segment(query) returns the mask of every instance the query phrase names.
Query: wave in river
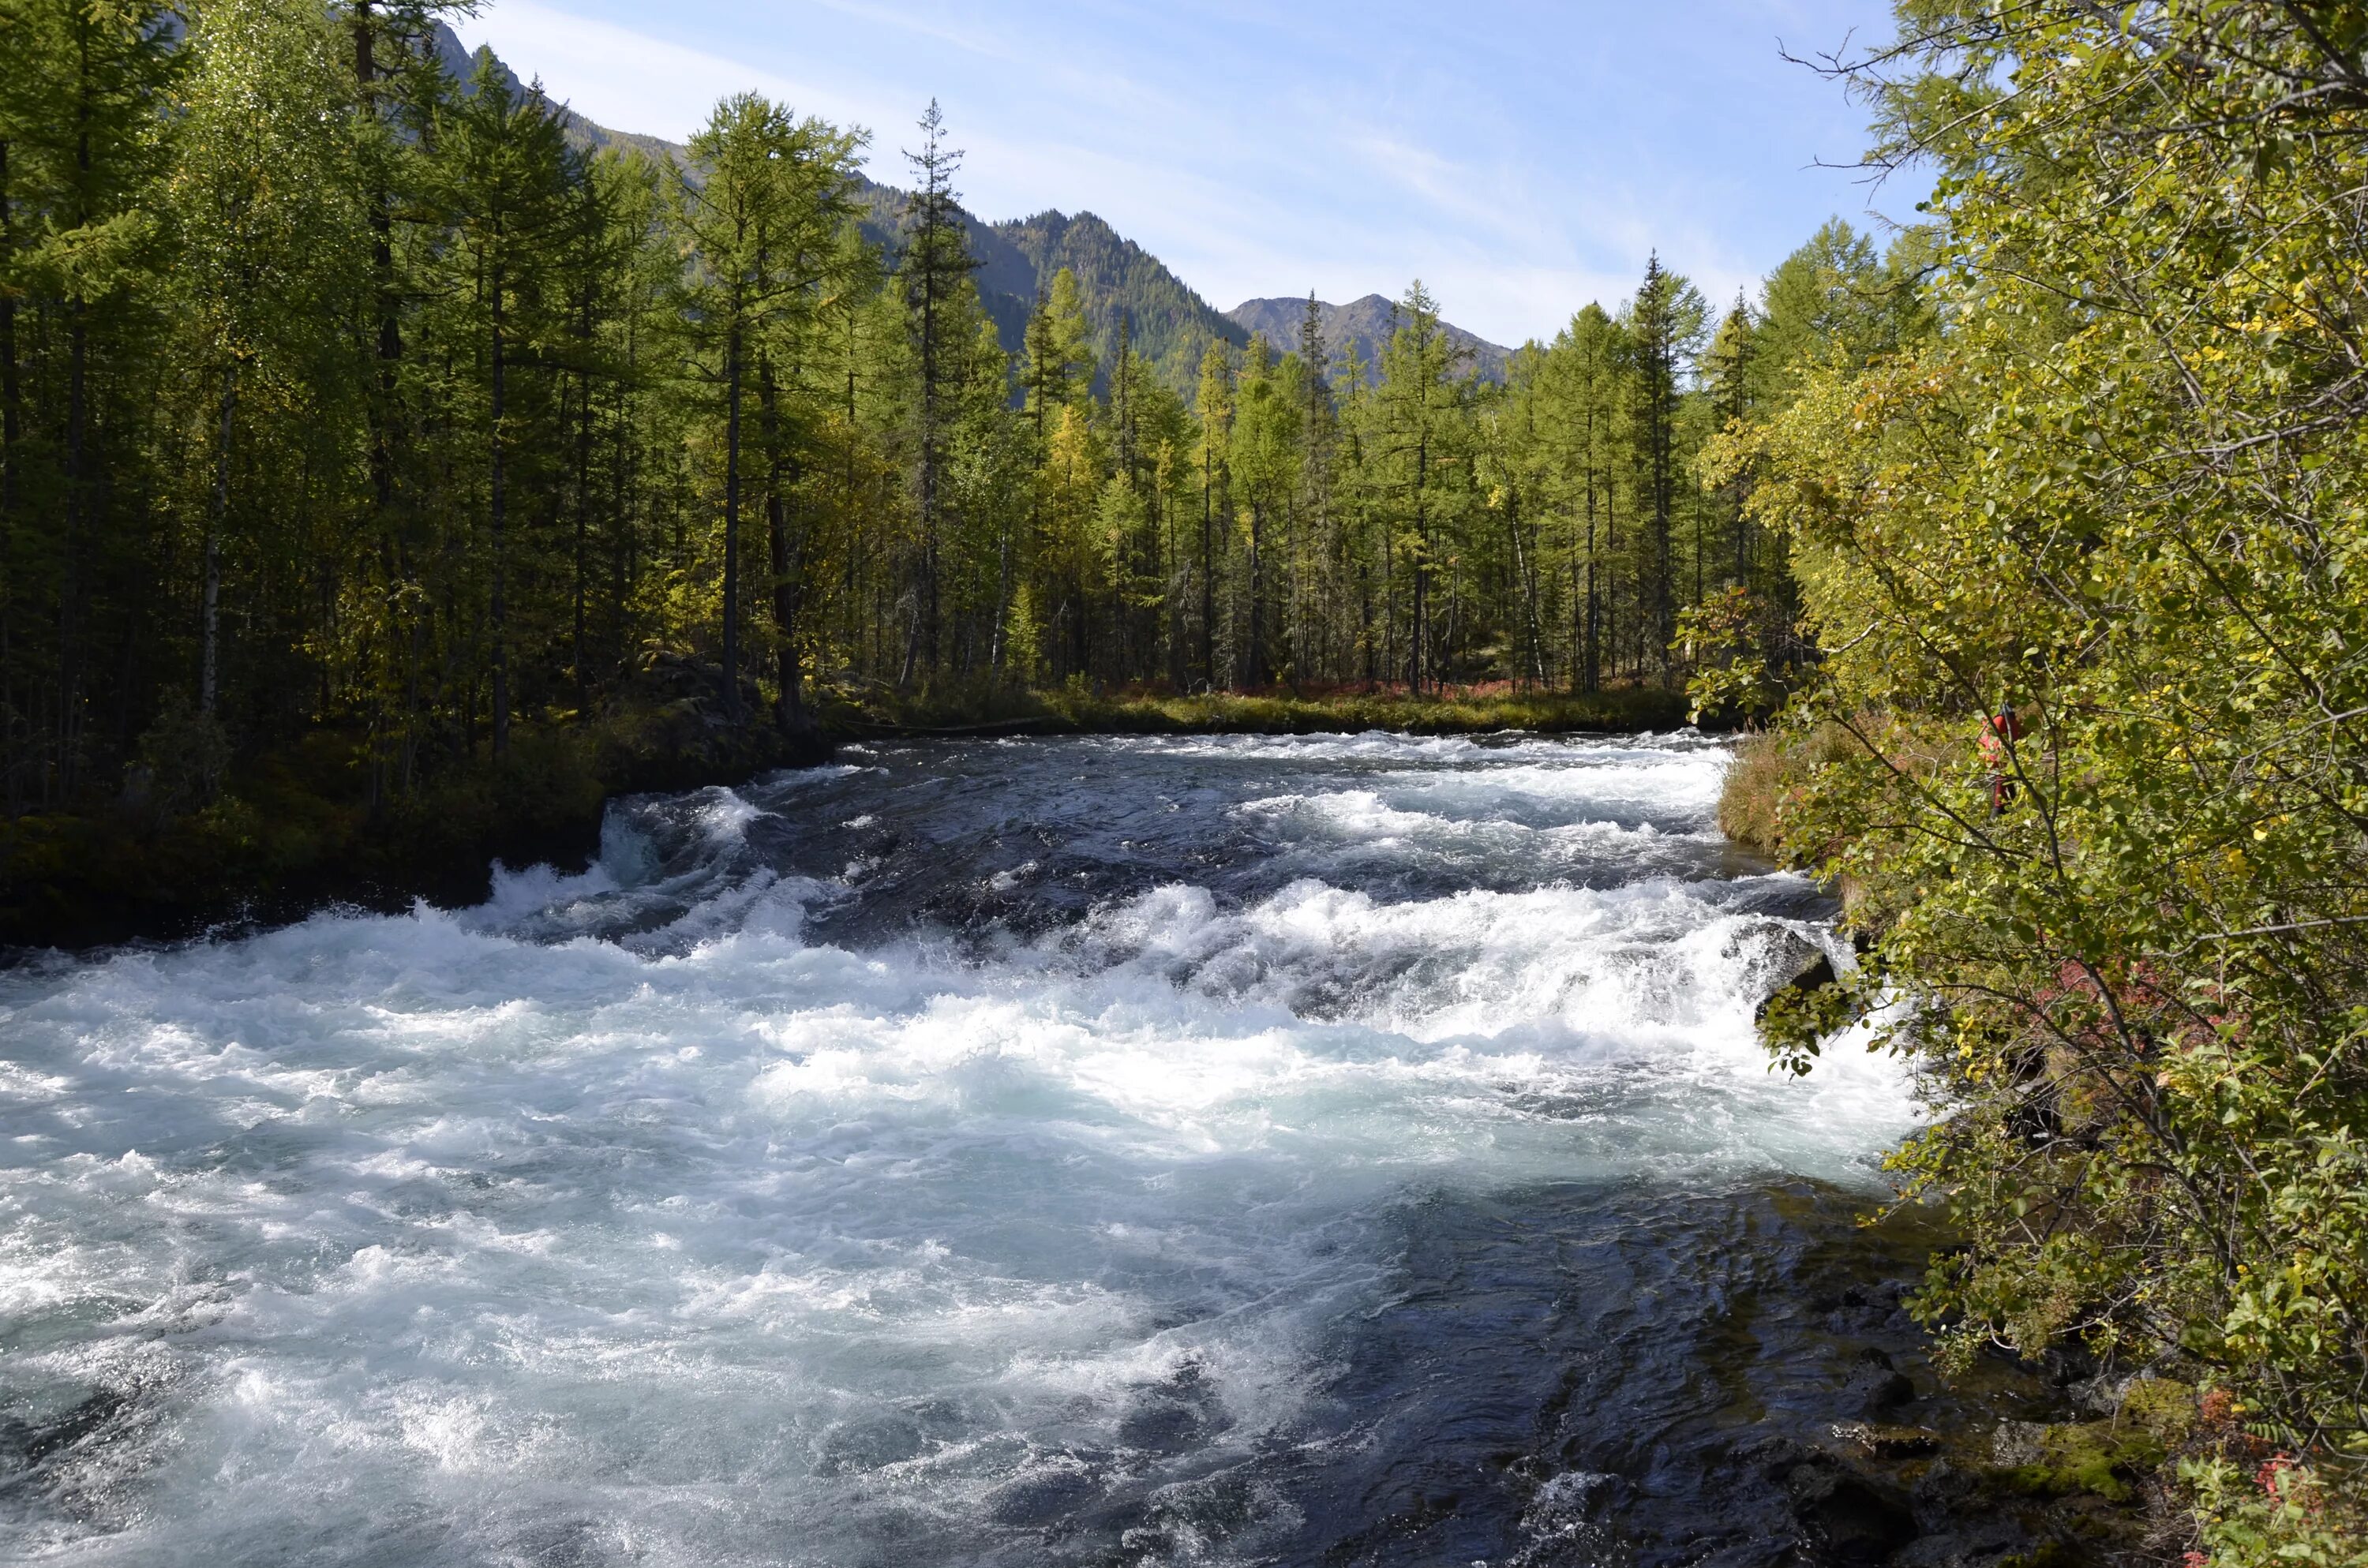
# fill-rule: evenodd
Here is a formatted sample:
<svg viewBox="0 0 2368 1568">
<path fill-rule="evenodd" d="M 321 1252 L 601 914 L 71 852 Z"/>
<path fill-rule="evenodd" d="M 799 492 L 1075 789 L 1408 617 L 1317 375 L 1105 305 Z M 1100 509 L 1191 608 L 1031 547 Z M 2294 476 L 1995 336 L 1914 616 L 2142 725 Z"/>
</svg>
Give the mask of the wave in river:
<svg viewBox="0 0 2368 1568">
<path fill-rule="evenodd" d="M 1583 1191 L 1585 1221 L 1788 1176 L 1866 1186 L 1871 1158 L 1911 1122 L 1908 1087 L 1887 1060 L 1846 1053 L 1805 1085 L 1770 1076 L 1750 1032 L 1752 1006 L 1825 930 L 1803 883 L 1734 862 L 1708 822 L 1725 754 L 1690 737 L 1616 743 L 1296 739 L 887 747 L 838 768 L 616 807 L 591 870 L 504 872 L 484 906 L 388 918 L 331 913 L 259 937 L 26 965 L 0 980 L 0 1312 L 6 1328 L 0 1544 L 66 1562 L 814 1562 L 1320 1560 L 1341 1479 L 1370 1457 L 1390 1394 L 1345 1395 L 1376 1313 L 1403 1297 L 1420 1212 Z"/>
</svg>

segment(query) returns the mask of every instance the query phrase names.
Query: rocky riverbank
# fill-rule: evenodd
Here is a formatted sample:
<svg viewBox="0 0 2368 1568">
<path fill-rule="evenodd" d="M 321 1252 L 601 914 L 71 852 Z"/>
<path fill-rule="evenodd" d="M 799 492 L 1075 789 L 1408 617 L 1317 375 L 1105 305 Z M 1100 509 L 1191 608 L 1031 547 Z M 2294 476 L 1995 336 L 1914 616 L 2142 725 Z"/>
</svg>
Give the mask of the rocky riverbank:
<svg viewBox="0 0 2368 1568">
<path fill-rule="evenodd" d="M 2128 1565 L 2177 1560 L 2192 1524 L 2166 1488 L 2167 1461 L 2175 1454 L 2232 1435 L 2224 1422 L 2208 1424 L 2192 1385 L 2152 1371 L 2108 1374 L 2067 1358 L 2039 1366 L 1989 1355 L 1945 1377 L 1933 1359 L 1933 1342 L 1907 1311 L 1918 1260 L 1948 1241 L 1931 1215 L 1906 1211 L 1883 1218 L 1803 1269 L 1808 1309 L 1793 1314 L 1799 1380 L 1725 1449 L 1723 1479 L 1731 1511 L 1714 1525 L 1722 1549 L 1694 1561 L 1819 1563 L 1843 1568 L 2036 1568 L 2042 1564 Z M 1668 1541 L 1666 1562 L 1687 1561 L 1683 1541 Z"/>
<path fill-rule="evenodd" d="M 164 749 L 155 765 L 134 769 L 119 794 L 80 809 L 0 818 L 0 949 L 77 949 L 137 939 L 176 940 L 205 931 L 279 924 L 331 903 L 387 912 L 421 898 L 450 907 L 484 899 L 494 861 L 579 869 L 598 847 L 604 805 L 612 795 L 739 782 L 764 771 L 825 761 L 835 742 L 811 719 L 785 726 L 768 716 L 753 686 L 743 691 L 743 712 L 765 716 L 737 722 L 725 712 L 712 667 L 660 655 L 595 713 L 513 726 L 508 755 L 450 766 L 399 790 L 400 754 L 372 761 L 367 736 L 330 730 L 196 780 L 178 776 L 177 758 L 210 738 Z"/>
</svg>

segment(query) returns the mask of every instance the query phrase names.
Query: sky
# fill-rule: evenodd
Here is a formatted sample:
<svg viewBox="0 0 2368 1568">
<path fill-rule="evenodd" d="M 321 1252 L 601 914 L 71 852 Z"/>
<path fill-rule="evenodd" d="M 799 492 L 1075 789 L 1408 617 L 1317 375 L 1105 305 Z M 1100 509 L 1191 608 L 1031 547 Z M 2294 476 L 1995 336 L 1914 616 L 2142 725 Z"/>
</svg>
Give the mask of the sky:
<svg viewBox="0 0 2368 1568">
<path fill-rule="evenodd" d="M 1626 297 L 1654 250 L 1721 305 L 1758 281 L 1830 215 L 1875 231 L 1912 219 L 1922 188 L 1869 183 L 1847 165 L 1864 146 L 1866 113 L 1837 85 L 1782 55 L 1813 56 L 1888 37 L 1888 0 L 1456 0 L 1452 3 L 1125 4 L 1116 0 L 676 0 L 663 6 L 616 0 L 491 0 L 456 29 L 586 117 L 610 128 L 684 140 L 723 94 L 752 88 L 804 113 L 870 131 L 869 174 L 901 186 L 918 117 L 935 97 L 963 162 L 955 184 L 966 206 L 985 220 L 1091 210 L 1154 254 L 1221 311 L 1254 296 L 1395 297 L 1419 277 L 1454 323 L 1502 345 L 1551 336 L 1580 305 Z"/>
</svg>

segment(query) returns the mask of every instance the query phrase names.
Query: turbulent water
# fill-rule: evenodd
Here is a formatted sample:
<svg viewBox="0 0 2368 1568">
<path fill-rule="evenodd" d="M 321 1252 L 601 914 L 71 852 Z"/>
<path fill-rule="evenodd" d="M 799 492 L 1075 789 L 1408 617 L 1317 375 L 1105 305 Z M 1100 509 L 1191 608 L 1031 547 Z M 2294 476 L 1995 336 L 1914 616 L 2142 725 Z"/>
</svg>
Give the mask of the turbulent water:
<svg viewBox="0 0 2368 1568">
<path fill-rule="evenodd" d="M 589 871 L 501 873 L 489 903 L 462 913 L 329 914 L 262 936 L 19 965 L 0 975 L 0 1558 L 73 1563 L 1529 1563 L 1701 1557 L 1762 1540 L 1720 1480 L 1736 1436 L 1814 1412 L 1833 1356 L 1809 1296 L 1915 1104 L 1889 1059 L 1846 1051 L 1805 1083 L 1770 1076 L 1750 1034 L 1753 1006 L 1825 934 L 1813 889 L 1736 858 L 1711 822 L 1725 752 L 1687 735 L 1612 740 L 1349 738 L 1006 741 L 850 750 L 837 767 L 614 808 Z"/>
</svg>

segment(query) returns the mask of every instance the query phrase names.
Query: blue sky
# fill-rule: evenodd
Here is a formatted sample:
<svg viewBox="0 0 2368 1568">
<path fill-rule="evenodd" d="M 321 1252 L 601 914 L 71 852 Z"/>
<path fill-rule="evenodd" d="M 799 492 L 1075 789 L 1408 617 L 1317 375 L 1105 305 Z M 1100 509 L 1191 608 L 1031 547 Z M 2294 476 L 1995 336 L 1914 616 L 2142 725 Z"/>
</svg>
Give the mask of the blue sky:
<svg viewBox="0 0 2368 1568">
<path fill-rule="evenodd" d="M 1550 335 L 1583 303 L 1628 294 L 1654 247 L 1720 304 L 1763 275 L 1826 218 L 1911 220 L 1920 188 L 1870 188 L 1853 173 L 1814 166 L 1857 154 L 1866 116 L 1833 85 L 1781 58 L 1887 37 L 1887 0 L 1704 0 L 1356 5 L 1121 4 L 1113 0 L 682 0 L 662 6 L 602 0 L 491 0 L 457 29 L 601 124 L 680 140 L 724 92 L 754 87 L 808 113 L 871 130 L 873 176 L 901 184 L 916 118 L 933 95 L 966 158 L 957 188 L 983 218 L 1091 210 L 1159 256 L 1220 310 L 1255 295 L 1392 296 L 1420 276 L 1455 323 L 1507 345 Z"/>
</svg>

